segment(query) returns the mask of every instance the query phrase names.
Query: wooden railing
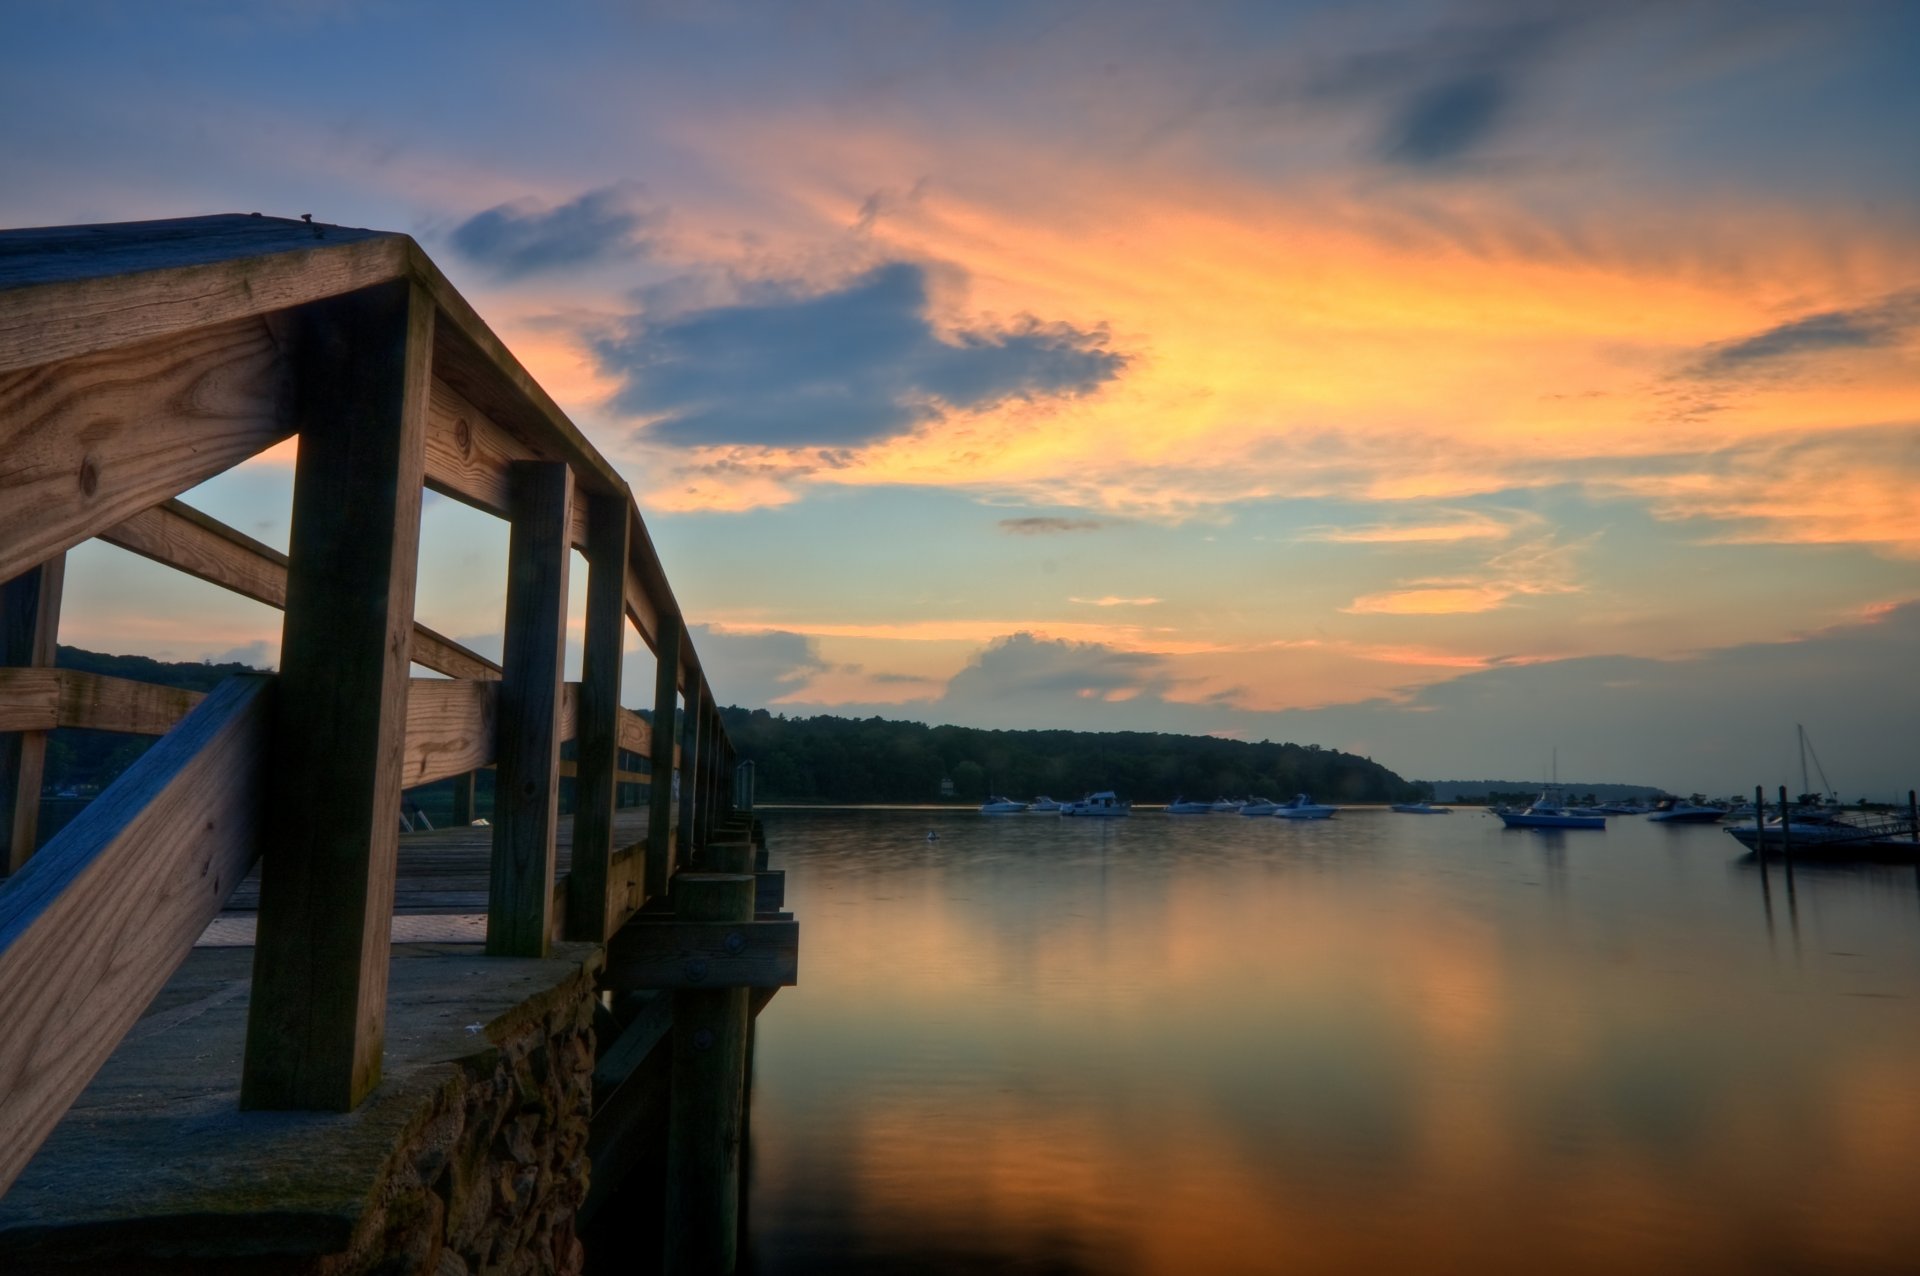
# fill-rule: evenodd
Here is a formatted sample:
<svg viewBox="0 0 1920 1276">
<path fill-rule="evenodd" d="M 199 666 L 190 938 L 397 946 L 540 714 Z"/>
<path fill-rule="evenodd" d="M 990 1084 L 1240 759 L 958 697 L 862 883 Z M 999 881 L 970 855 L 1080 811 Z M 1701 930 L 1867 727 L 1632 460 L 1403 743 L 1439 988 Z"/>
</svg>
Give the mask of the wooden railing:
<svg viewBox="0 0 1920 1276">
<path fill-rule="evenodd" d="M 379 1080 L 401 790 L 490 766 L 497 770 L 487 950 L 502 955 L 544 955 L 563 913 L 565 937 L 601 942 L 667 884 L 686 849 L 703 845 L 729 804 L 734 755 L 679 609 L 627 485 L 530 377 L 409 237 L 254 216 L 0 233 L 0 842 L 0 1080 L 0 1192 L 4 1190 L 259 858 L 260 914 L 241 1101 L 249 1107 L 349 1109 Z M 67 549 L 96 537 L 285 612 L 279 674 L 231 679 L 207 696 L 53 667 Z M 414 621 L 414 592 L 423 487 L 510 521 L 504 658 L 497 664 Z M 66 725 L 163 737 L 37 855 L 32 848 L 47 732 Z M 174 498 L 296 433 L 299 437 L 289 553 L 283 555 Z M 651 722 L 619 707 L 624 628 L 630 620 L 657 658 Z M 589 566 L 582 679 L 562 682 L 569 557 L 578 548 Z M 613 841 L 617 787 L 648 778 L 648 836 L 628 848 Z M 554 842 L 561 780 L 575 783 L 572 872 L 556 887 Z M 620 767 L 622 752 L 647 758 L 647 776 Z M 409 678 L 411 662 L 447 677 Z"/>
</svg>

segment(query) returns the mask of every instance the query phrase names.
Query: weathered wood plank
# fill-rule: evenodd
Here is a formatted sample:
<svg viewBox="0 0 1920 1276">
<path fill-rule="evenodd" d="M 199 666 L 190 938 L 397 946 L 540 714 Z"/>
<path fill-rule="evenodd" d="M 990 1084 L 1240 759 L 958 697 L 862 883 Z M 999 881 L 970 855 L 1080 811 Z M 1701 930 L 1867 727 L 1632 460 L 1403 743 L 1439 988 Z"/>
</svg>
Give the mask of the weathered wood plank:
<svg viewBox="0 0 1920 1276">
<path fill-rule="evenodd" d="M 624 603 L 630 510 L 625 492 L 587 498 L 589 540 L 586 556 L 589 568 L 581 681 L 577 708 L 575 813 L 572 869 L 568 881 L 568 939 L 601 943 L 607 935 L 619 759 L 621 674 L 627 626 Z"/>
<path fill-rule="evenodd" d="M 649 795 L 649 818 L 643 884 L 643 900 L 664 896 L 675 867 L 674 800 L 671 782 L 679 750 L 676 727 L 679 640 L 682 626 L 677 614 L 662 615 L 656 645 L 656 677 L 650 769 L 654 778 Z"/>
<path fill-rule="evenodd" d="M 175 499 L 138 513 L 101 533 L 99 539 L 277 609 L 285 606 L 287 559 L 283 553 Z"/>
<path fill-rule="evenodd" d="M 54 665 L 65 568 L 64 553 L 32 567 L 0 586 L 0 666 L 45 668 Z M 0 734 L 0 866 L 16 872 L 34 852 L 37 839 L 39 800 L 42 786 L 47 739 L 44 729 L 24 729 Z"/>
<path fill-rule="evenodd" d="M 410 680 L 407 700 L 403 787 L 412 788 L 494 764 L 499 682 L 416 678 Z"/>
<path fill-rule="evenodd" d="M 165 686 L 70 669 L 55 670 L 58 689 L 57 726 L 157 736 L 172 730 L 204 697 L 204 693 L 185 688 Z"/>
<path fill-rule="evenodd" d="M 285 608 L 287 556 L 178 500 L 171 500 L 135 515 L 99 534 L 102 540 L 275 608 Z M 417 623 L 413 627 L 411 657 L 414 662 L 454 678 L 498 679 L 501 666 Z"/>
<path fill-rule="evenodd" d="M 287 367 L 263 320 L 246 319 L 47 366 L 0 374 L 0 579 L 8 579 L 147 508 L 231 467 L 291 434 L 294 424 Z"/>
<path fill-rule="evenodd" d="M 637 713 L 623 708 L 619 711 L 618 724 L 618 743 L 620 749 L 645 757 L 650 756 L 652 749 L 652 732 L 649 723 Z"/>
<path fill-rule="evenodd" d="M 426 482 L 431 489 L 502 518 L 510 517 L 512 506 L 512 467 L 519 462 L 560 460 L 556 450 L 541 448 L 505 428 L 442 379 L 435 378 L 430 402 L 426 446 Z M 584 500 L 570 512 L 569 543 L 584 550 L 589 542 Z"/>
<path fill-rule="evenodd" d="M 260 805 L 269 712 L 266 677 L 244 676 L 223 682 L 176 731 L 145 753 L 17 874 L 0 886 L 0 1051 L 0 1194 L 7 1187 L 185 956 L 254 860 L 261 830 Z"/>
<path fill-rule="evenodd" d="M 487 948 L 493 955 L 545 956 L 553 929 L 554 835 L 558 812 L 558 751 L 562 736 L 562 673 L 568 591 L 570 510 L 573 502 L 573 475 L 564 462 L 516 462 L 504 643 L 505 674 L 500 694 L 493 849 Z"/>
<path fill-rule="evenodd" d="M 188 330 L 266 314 L 397 278 L 408 269 L 411 240 L 402 235 L 255 216 L 225 215 L 135 223 L 0 231 L 0 372 L 68 359 Z"/>
<path fill-rule="evenodd" d="M 0 666 L 0 733 L 50 731 L 59 725 L 60 688 L 58 671 L 52 668 Z M 0 776 L 6 775 L 7 750 L 14 743 L 0 738 Z M 0 806 L 10 803 L 12 798 L 0 791 Z"/>
<path fill-rule="evenodd" d="M 409 692 L 408 667 L 421 505 L 424 426 L 435 310 L 421 288 L 401 281 L 308 309 L 297 328 L 302 436 L 296 475 L 275 757 L 277 837 L 262 869 L 259 929 L 242 1094 L 244 1107 L 350 1109 L 379 1081 Z"/>
</svg>

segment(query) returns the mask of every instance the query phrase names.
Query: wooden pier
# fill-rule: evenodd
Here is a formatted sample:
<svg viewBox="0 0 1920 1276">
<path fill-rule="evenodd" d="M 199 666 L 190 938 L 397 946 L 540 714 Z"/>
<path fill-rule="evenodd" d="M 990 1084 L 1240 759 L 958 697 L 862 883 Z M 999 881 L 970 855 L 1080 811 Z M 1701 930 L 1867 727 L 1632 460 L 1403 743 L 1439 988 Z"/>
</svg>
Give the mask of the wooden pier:
<svg viewBox="0 0 1920 1276">
<path fill-rule="evenodd" d="M 728 1272 L 735 1260 L 747 1041 L 753 1016 L 796 974 L 798 935 L 751 815 L 751 768 L 740 774 L 700 660 L 629 489 L 408 236 L 254 216 L 0 232 L 0 867 L 0 1267 L 10 1271 L 577 1271 L 577 1224 L 629 1163 L 664 1148 L 670 1208 L 660 1235 L 631 1239 L 670 1272 Z M 205 696 L 55 667 L 66 551 L 94 537 L 284 611 L 279 672 L 230 679 Z M 423 489 L 509 521 L 504 656 L 497 663 L 417 623 L 413 603 Z M 159 737 L 143 756 L 43 847 L 35 833 L 48 731 L 64 726 Z M 199 484 L 297 435 L 290 547 L 282 554 L 177 499 Z M 401 834 L 403 791 L 471 775 L 495 771 L 490 824 Z M 577 549 L 588 569 L 582 679 L 563 681 L 568 565 Z M 649 715 L 620 708 L 629 627 L 656 657 Z M 394 944 L 395 918 L 465 918 L 474 943 Z M 208 933 L 253 940 L 243 954 L 194 946 Z M 561 784 L 572 778 L 574 815 L 560 816 Z"/>
</svg>

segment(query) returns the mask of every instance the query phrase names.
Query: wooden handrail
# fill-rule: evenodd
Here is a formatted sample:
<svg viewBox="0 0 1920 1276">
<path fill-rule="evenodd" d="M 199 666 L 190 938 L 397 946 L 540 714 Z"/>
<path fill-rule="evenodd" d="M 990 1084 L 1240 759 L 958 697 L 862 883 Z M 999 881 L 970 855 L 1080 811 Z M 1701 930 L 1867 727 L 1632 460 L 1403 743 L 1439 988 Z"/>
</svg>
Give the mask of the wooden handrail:
<svg viewBox="0 0 1920 1276">
<path fill-rule="evenodd" d="M 0 1024 L 0 1145 L 0 1193 L 11 1182 L 220 910 L 258 854 L 270 678 L 250 676 L 228 679 L 92 802 L 0 890 Z"/>
<path fill-rule="evenodd" d="M 63 975 L 52 995 L 11 974 L 59 916 L 69 938 L 126 933 L 151 950 L 138 972 L 156 988 L 252 857 L 268 788 L 296 798 L 303 783 L 325 787 L 329 806 L 283 836 L 299 844 L 266 866 L 244 1101 L 272 1106 L 351 1106 L 377 1079 L 398 790 L 497 764 L 511 791 L 494 836 L 518 882 L 489 925 L 514 928 L 495 950 L 544 946 L 546 908 L 579 937 L 596 938 L 666 886 L 684 853 L 720 825 L 733 753 L 701 661 L 631 490 L 408 236 L 269 218 L 229 216 L 0 233 L 0 582 L 56 567 L 65 551 L 94 536 L 288 613 L 276 712 L 268 716 L 259 678 L 230 682 L 208 695 L 52 667 L 51 648 L 29 660 L 0 654 L 0 668 L 0 733 L 79 726 L 163 737 L 0 893 L 0 1003 L 52 1026 L 47 995 L 80 1007 L 40 1042 L 38 1025 L 0 1048 L 0 1157 L 26 1157 L 146 1000 L 120 975 L 85 989 Z M 495 663 L 412 620 L 421 487 L 539 530 L 538 552 L 514 553 L 507 660 Z M 179 502 L 180 494 L 299 432 L 291 557 Z M 590 656 L 582 685 L 560 681 L 566 561 L 576 547 L 589 561 Z M 619 707 L 619 655 L 628 619 L 657 658 L 652 724 Z M 551 800 L 567 772 L 592 811 L 576 825 L 575 875 L 554 899 Z M 153 902 L 125 885 L 182 867 L 187 830 L 201 830 L 213 879 L 131 922 Z M 647 780 L 650 830 L 644 849 L 611 847 L 611 786 Z M 49 1056 L 79 1082 L 52 1084 L 18 1070 Z M 620 768 L 621 752 L 648 757 L 646 776 Z M 559 763 L 558 742 L 578 738 L 579 762 Z M 408 679 L 408 659 L 449 678 Z M 545 485 L 529 515 L 527 475 Z"/>
</svg>

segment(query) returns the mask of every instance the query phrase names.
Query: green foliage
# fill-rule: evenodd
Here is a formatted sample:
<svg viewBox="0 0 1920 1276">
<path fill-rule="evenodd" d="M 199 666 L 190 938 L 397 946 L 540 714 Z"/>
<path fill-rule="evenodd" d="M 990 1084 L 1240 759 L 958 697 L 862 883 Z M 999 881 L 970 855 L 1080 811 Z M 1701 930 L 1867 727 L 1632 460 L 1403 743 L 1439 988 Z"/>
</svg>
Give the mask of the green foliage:
<svg viewBox="0 0 1920 1276">
<path fill-rule="evenodd" d="M 954 780 L 955 800 L 976 802 L 993 793 L 1025 800 L 1042 793 L 1066 800 L 1104 788 L 1143 802 L 1258 794 L 1284 799 L 1302 791 L 1331 802 L 1403 801 L 1416 797 L 1421 790 L 1373 761 L 1315 745 L 1263 742 L 1255 744 L 1212 737 L 1137 732 L 995 731 L 869 718 L 788 718 L 757 709 L 723 708 L 724 723 L 741 759 L 756 762 L 756 800 L 768 802 L 939 802 L 942 777 Z"/>
</svg>

